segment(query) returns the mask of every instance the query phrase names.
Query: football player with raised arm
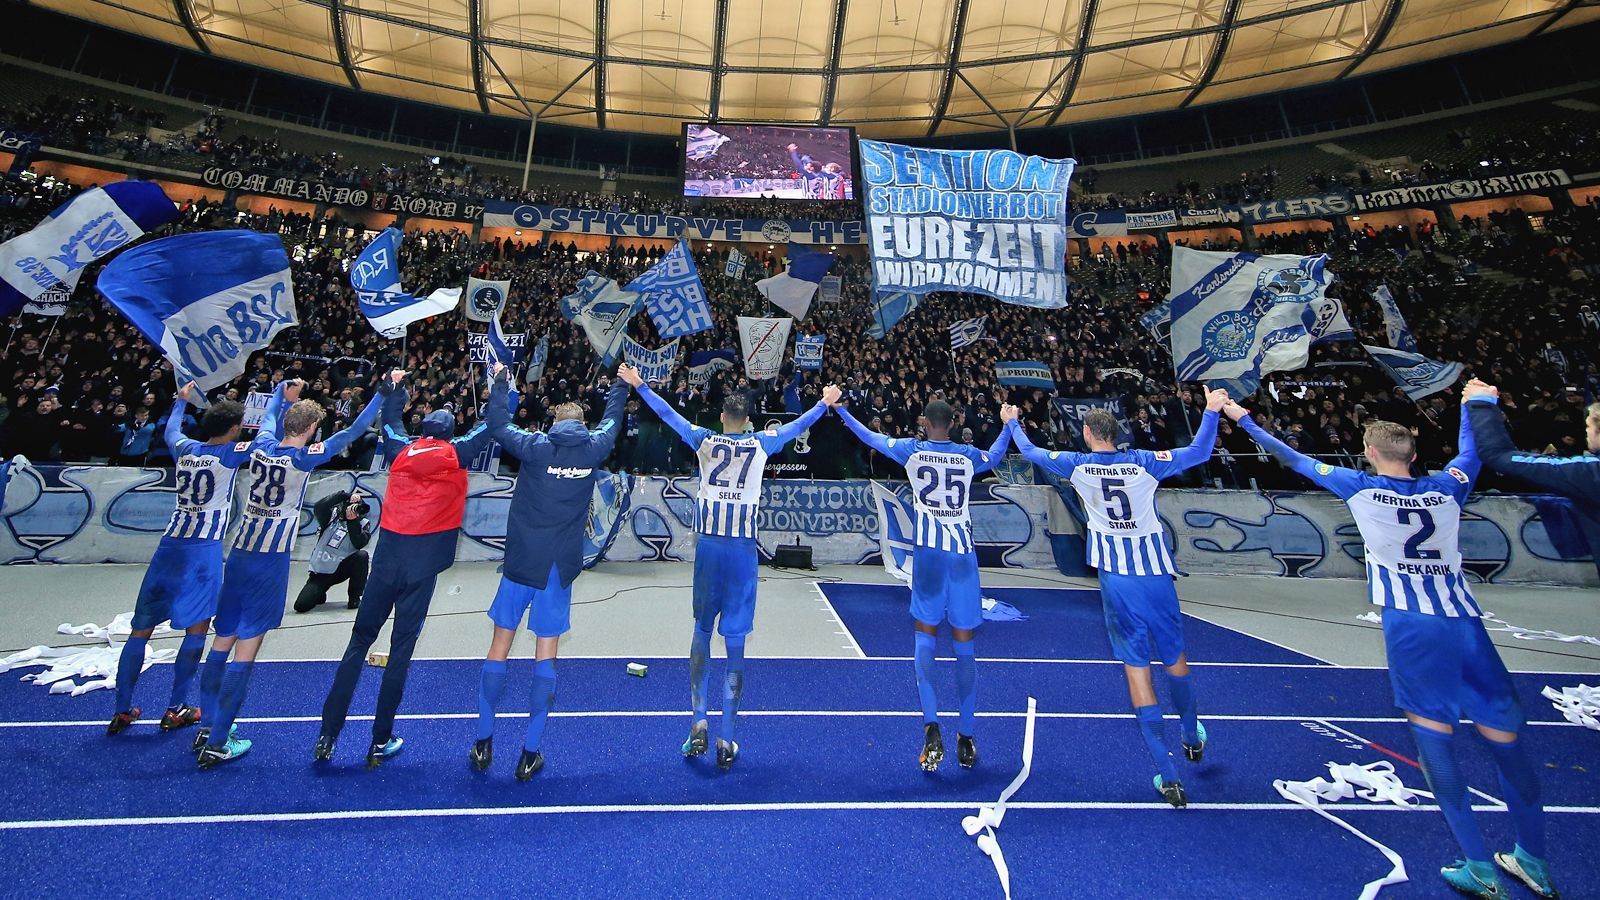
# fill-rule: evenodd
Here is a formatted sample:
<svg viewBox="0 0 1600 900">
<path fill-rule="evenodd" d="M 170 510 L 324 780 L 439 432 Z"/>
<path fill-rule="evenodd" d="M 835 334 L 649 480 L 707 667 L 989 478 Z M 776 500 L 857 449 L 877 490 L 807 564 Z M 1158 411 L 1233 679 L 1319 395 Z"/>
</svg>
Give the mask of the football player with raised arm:
<svg viewBox="0 0 1600 900">
<path fill-rule="evenodd" d="M 142 581 L 131 624 L 131 633 L 121 652 L 116 678 L 116 708 L 107 733 L 115 735 L 138 719 L 142 710 L 132 705 L 134 687 L 143 667 L 147 644 L 155 627 L 165 620 L 185 633 L 175 661 L 169 704 L 159 726 L 164 733 L 198 723 L 203 711 L 213 711 L 217 697 L 203 695 L 199 709 L 187 703 L 188 690 L 198 670 L 212 619 L 216 612 L 223 571 L 222 543 L 232 505 L 232 490 L 238 467 L 248 459 L 248 444 L 239 442 L 244 409 L 235 401 L 218 401 L 205 411 L 200 424 L 205 442 L 184 437 L 181 428 L 187 403 L 197 388 L 192 381 L 179 390 L 165 428 L 165 438 L 175 459 L 176 507 Z"/>
<path fill-rule="evenodd" d="M 301 506 L 311 471 L 333 460 L 370 427 L 379 414 L 382 397 L 376 393 L 349 427 L 322 442 L 308 445 L 327 413 L 318 402 L 298 399 L 302 381 L 280 382 L 267 406 L 257 437 L 249 444 L 249 486 L 238 531 L 225 564 L 221 597 L 214 623 L 217 633 L 202 676 L 202 694 L 206 693 L 205 681 L 220 685 L 217 717 L 205 711 L 205 729 L 197 736 L 198 764 L 203 770 L 237 758 L 250 750 L 251 742 L 234 736 L 232 726 L 247 692 L 256 656 L 266 633 L 281 624 L 287 597 L 290 556 L 299 531 Z M 293 404 L 284 412 L 285 401 Z"/>
<path fill-rule="evenodd" d="M 583 408 L 577 403 L 562 403 L 552 410 L 555 422 L 548 433 L 527 431 L 509 424 L 513 415 L 509 368 L 496 368 L 486 415 L 491 436 L 521 462 L 508 515 L 503 577 L 487 614 L 495 627 L 480 679 L 478 737 L 469 753 L 473 768 L 484 772 L 491 763 L 495 712 L 507 675 L 507 660 L 518 629 L 525 618 L 536 639 L 531 717 L 515 774 L 519 781 L 528 781 L 545 766 L 540 744 L 548 716 L 555 702 L 556 659 L 560 636 L 569 630 L 572 586 L 583 568 L 583 537 L 595 481 L 616 442 L 628 389 L 620 380 L 611 386 L 602 419 L 594 430 L 586 427 Z"/>
<path fill-rule="evenodd" d="M 810 428 L 842 394 L 838 386 L 828 386 L 819 402 L 792 422 L 772 431 L 750 433 L 747 395 L 735 392 L 726 396 L 721 414 L 722 434 L 691 424 L 653 391 L 632 366 L 622 365 L 617 373 L 696 454 L 700 470 L 697 504 L 693 600 L 695 624 L 690 651 L 690 681 L 693 716 L 690 735 L 681 748 L 685 757 L 698 757 L 708 750 L 707 694 L 709 686 L 708 660 L 713 626 L 723 635 L 727 656 L 721 729 L 717 745 L 717 765 L 724 770 L 730 769 L 741 753 L 734 731 L 744 680 L 744 645 L 753 625 L 757 588 L 758 547 L 756 539 L 764 467 L 768 457 Z"/>
<path fill-rule="evenodd" d="M 947 402 L 933 399 L 925 407 L 923 419 L 928 440 L 886 437 L 862 425 L 837 401 L 832 405 L 846 425 L 864 444 L 904 466 L 912 489 L 915 523 L 912 557 L 911 609 L 914 631 L 914 668 L 924 717 L 925 737 L 919 761 L 924 771 L 935 772 L 944 756 L 944 745 L 937 717 L 937 701 L 932 680 L 935 646 L 939 625 L 948 620 L 955 655 L 960 714 L 956 755 L 961 767 L 975 767 L 978 757 L 974 738 L 976 705 L 976 666 L 974 636 L 983 619 L 978 563 L 968 506 L 972 477 L 992 470 L 1004 456 L 1011 436 L 1004 430 L 988 452 L 950 441 L 948 437 L 955 413 Z"/>
<path fill-rule="evenodd" d="M 1090 452 L 1043 451 L 1032 444 L 1018 421 L 1018 408 L 1007 405 L 1000 414 L 1017 447 L 1030 462 L 1069 482 L 1080 499 L 1088 519 L 1087 564 L 1097 569 L 1106 627 L 1115 655 L 1123 662 L 1130 698 L 1144 741 L 1158 772 L 1152 780 L 1157 792 L 1175 807 L 1186 807 L 1187 796 L 1165 739 L 1165 722 L 1156 698 L 1150 667 L 1152 655 L 1165 666 L 1171 700 L 1181 719 L 1183 751 L 1191 762 L 1201 761 L 1208 738 L 1200 721 L 1183 640 L 1182 619 L 1175 584 L 1176 568 L 1166 547 L 1162 523 L 1155 509 L 1155 494 L 1160 481 L 1207 462 L 1215 448 L 1219 412 L 1229 399 L 1224 390 L 1209 391 L 1206 410 L 1191 445 L 1174 451 L 1118 450 L 1115 443 L 1121 427 L 1109 410 L 1095 409 L 1084 416 L 1082 437 Z"/>
<path fill-rule="evenodd" d="M 1466 859 L 1441 868 L 1441 875 L 1454 889 L 1471 896 L 1495 899 L 1509 895 L 1496 874 L 1495 863 L 1544 897 L 1557 896 L 1545 858 L 1545 827 L 1539 778 L 1517 740 L 1525 720 L 1511 677 L 1487 633 L 1462 567 L 1459 539 L 1460 514 L 1480 469 L 1469 410 L 1462 410 L 1457 455 L 1441 473 L 1414 479 L 1409 472 L 1416 455 L 1413 434 L 1403 425 L 1375 420 L 1365 428 L 1364 453 L 1376 474 L 1328 465 L 1298 453 L 1258 426 L 1244 408 L 1232 402 L 1224 409 L 1254 440 L 1290 468 L 1340 497 L 1350 510 L 1364 543 L 1370 601 L 1383 608 L 1382 622 L 1394 701 L 1410 721 L 1424 775 Z M 1463 716 L 1473 723 L 1492 751 L 1517 841 L 1514 852 L 1490 855 L 1471 808 L 1468 787 L 1455 755 L 1455 732 Z"/>
</svg>

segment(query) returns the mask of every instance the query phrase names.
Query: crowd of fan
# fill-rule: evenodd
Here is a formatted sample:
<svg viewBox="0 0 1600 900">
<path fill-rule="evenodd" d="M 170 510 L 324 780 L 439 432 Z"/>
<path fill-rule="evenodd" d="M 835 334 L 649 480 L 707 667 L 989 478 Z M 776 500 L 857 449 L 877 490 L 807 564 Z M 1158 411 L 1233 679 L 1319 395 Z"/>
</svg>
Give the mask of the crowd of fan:
<svg viewBox="0 0 1600 900">
<path fill-rule="evenodd" d="M 834 269 L 845 285 L 839 304 L 818 304 L 797 330 L 827 336 L 824 369 L 752 384 L 734 369 L 695 389 L 680 371 L 660 392 L 690 419 L 713 427 L 727 391 L 748 391 L 758 419 L 808 408 L 826 383 L 840 383 L 860 419 L 892 435 L 914 435 L 922 405 L 940 396 L 958 409 L 957 438 L 986 446 L 998 435 L 1000 401 L 1017 403 L 1034 438 L 1046 447 L 1075 445 L 1046 391 L 1006 389 L 996 383 L 993 363 L 1010 359 L 1046 360 L 1064 397 L 1122 397 L 1129 412 L 1134 446 L 1160 448 L 1187 441 L 1199 422 L 1202 397 L 1193 385 L 1172 387 L 1167 349 L 1137 321 L 1166 291 L 1166 261 L 1154 245 L 1130 240 L 1072 260 L 1072 292 L 1067 307 L 1048 312 L 965 295 L 933 295 L 879 342 L 865 335 L 871 319 L 864 259 L 842 255 Z M 1384 343 L 1382 317 L 1369 295 L 1382 282 L 1392 287 L 1425 354 L 1466 363 L 1468 372 L 1504 386 L 1523 412 L 1520 435 L 1526 445 L 1578 452 L 1583 400 L 1600 366 L 1600 321 L 1591 285 L 1582 277 L 1600 257 L 1600 216 L 1592 205 L 1559 215 L 1559 233 L 1538 232 L 1518 213 L 1463 221 L 1459 236 L 1433 226 L 1263 235 L 1260 250 L 1331 254 L 1337 294 L 1366 343 Z M 412 372 L 411 421 L 435 409 L 451 409 L 463 431 L 478 420 L 486 395 L 482 367 L 469 362 L 462 317 L 442 316 L 414 325 L 405 341 L 385 341 L 360 316 L 345 270 L 365 239 L 364 228 L 330 214 L 322 219 L 274 210 L 259 216 L 202 202 L 186 206 L 175 230 L 247 227 L 281 234 L 291 253 L 300 321 L 220 394 L 236 398 L 294 376 L 308 379 L 307 395 L 332 407 L 328 428 L 340 428 L 358 409 L 376 373 L 398 364 Z M 39 460 L 163 463 L 170 458 L 160 437 L 176 386 L 159 353 L 93 294 L 91 272 L 64 318 L 18 317 L 0 360 L 10 384 L 0 399 L 0 449 Z M 475 244 L 462 229 L 408 234 L 403 251 L 403 283 L 416 293 L 462 284 L 469 275 L 512 280 L 505 328 L 551 339 L 544 380 L 526 387 L 514 420 L 526 428 L 543 428 L 553 405 L 576 399 L 597 415 L 608 381 L 581 331 L 560 317 L 557 302 L 591 269 L 625 284 L 661 256 L 661 247 L 621 245 L 597 254 L 568 243 L 498 239 Z M 1456 412 L 1451 392 L 1412 404 L 1348 342 L 1319 348 L 1312 369 L 1275 377 L 1252 401 L 1262 420 L 1304 451 L 1349 464 L 1359 450 L 1361 425 L 1375 417 L 1402 422 L 1417 430 L 1423 463 L 1436 467 L 1454 453 Z M 697 351 L 738 347 L 734 317 L 767 310 L 753 283 L 781 265 L 770 253 L 757 253 L 741 279 L 725 274 L 726 249 L 697 244 L 696 260 L 713 305 L 715 328 L 681 340 L 680 364 Z M 686 472 L 691 462 L 648 409 L 631 400 L 615 466 L 642 472 Z M 1262 461 L 1247 436 L 1225 424 L 1206 482 L 1233 486 L 1293 484 L 1296 477 Z M 893 473 L 882 458 L 869 458 L 829 417 L 812 432 L 811 472 L 822 477 Z M 5 188 L 16 201 L 1 211 L 7 237 L 31 226 L 71 192 L 63 182 L 37 179 Z M 1494 290 L 1463 264 L 1463 255 L 1545 266 Z M 948 345 L 950 323 L 987 315 L 987 340 L 953 353 Z M 632 335 L 648 348 L 661 344 L 647 314 L 636 317 Z M 371 440 L 352 450 L 349 465 L 364 465 Z M 1567 268 L 1553 279 L 1552 258 Z"/>
</svg>

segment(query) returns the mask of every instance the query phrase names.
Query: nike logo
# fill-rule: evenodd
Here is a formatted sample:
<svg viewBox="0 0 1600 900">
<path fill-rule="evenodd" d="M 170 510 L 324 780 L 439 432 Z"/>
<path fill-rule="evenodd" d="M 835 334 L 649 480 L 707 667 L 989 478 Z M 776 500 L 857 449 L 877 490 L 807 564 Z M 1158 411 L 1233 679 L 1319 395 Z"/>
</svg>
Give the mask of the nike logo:
<svg viewBox="0 0 1600 900">
<path fill-rule="evenodd" d="M 443 449 L 442 447 L 435 445 L 424 447 L 412 447 L 407 449 L 407 456 L 413 456 Z"/>
</svg>

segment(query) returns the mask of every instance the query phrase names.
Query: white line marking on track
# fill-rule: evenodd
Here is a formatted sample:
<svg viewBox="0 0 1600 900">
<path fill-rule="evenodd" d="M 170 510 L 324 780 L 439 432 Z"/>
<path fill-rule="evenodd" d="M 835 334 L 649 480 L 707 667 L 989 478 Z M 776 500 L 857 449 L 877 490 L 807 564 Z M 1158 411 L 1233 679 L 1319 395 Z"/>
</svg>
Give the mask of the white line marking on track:
<svg viewBox="0 0 1600 900">
<path fill-rule="evenodd" d="M 1202 717 L 1208 721 L 1285 723 L 1322 722 L 1333 728 L 1335 722 L 1362 724 L 1402 724 L 1407 721 L 1401 717 L 1212 714 Z M 911 710 L 740 710 L 740 717 L 805 718 L 912 718 L 921 716 L 922 712 Z M 691 715 L 687 710 L 554 711 L 548 714 L 554 718 L 677 718 Z M 1132 713 L 1060 711 L 1035 713 L 1035 718 L 1069 720 L 1131 720 L 1137 717 Z M 31 721 L 0 722 L 0 728 L 105 727 L 105 720 Z M 236 721 L 242 724 L 287 724 L 321 722 L 320 715 L 241 717 Z M 478 719 L 476 712 L 398 714 L 397 720 L 418 721 Z M 1008 719 L 1025 718 L 1027 713 L 1016 711 L 982 711 L 975 714 L 980 718 Z M 1566 721 L 1529 721 L 1529 725 L 1566 728 L 1582 727 Z M 528 713 L 500 712 L 495 717 L 511 719 L 528 718 Z M 373 715 L 350 715 L 347 721 L 372 721 Z M 159 725 L 155 718 L 135 722 L 135 727 Z M 942 718 L 956 718 L 957 712 L 940 712 Z M 1365 739 L 1343 729 L 1337 729 L 1364 743 Z M 1165 719 L 1178 720 L 1175 714 L 1166 714 Z"/>
<path fill-rule="evenodd" d="M 853 649 L 859 658 L 865 659 L 867 656 L 834 607 L 819 582 L 812 582 L 812 587 L 821 603 L 825 606 L 829 616 L 838 624 L 839 629 L 836 633 L 842 635 L 848 639 L 848 648 Z"/>
<path fill-rule="evenodd" d="M 975 804 L 970 800 L 953 801 L 843 801 L 706 804 L 636 804 L 453 808 L 344 810 L 283 813 L 251 813 L 109 818 L 92 818 L 0 821 L 0 831 L 72 828 L 261 823 L 414 818 L 454 818 L 605 813 L 611 814 L 760 812 L 970 810 Z M 1008 803 L 1009 810 L 1074 811 L 1160 811 L 1171 815 L 1171 806 L 1164 802 L 1028 801 Z M 1286 812 L 1302 812 L 1304 807 L 1284 801 L 1280 803 L 1189 803 L 1187 810 Z M 1439 810 L 1435 805 L 1401 806 L 1373 804 L 1360 807 L 1340 807 L 1340 812 L 1388 811 L 1401 813 Z M 1600 807 L 1550 806 L 1545 812 L 1559 814 L 1600 814 Z M 1506 812 L 1502 806 L 1474 806 L 1478 812 Z"/>
</svg>

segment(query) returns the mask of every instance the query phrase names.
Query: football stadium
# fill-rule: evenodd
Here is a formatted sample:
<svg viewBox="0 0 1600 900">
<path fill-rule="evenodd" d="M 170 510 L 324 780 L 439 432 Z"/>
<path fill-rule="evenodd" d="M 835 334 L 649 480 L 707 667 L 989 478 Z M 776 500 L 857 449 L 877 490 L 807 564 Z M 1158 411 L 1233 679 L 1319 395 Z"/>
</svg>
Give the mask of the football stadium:
<svg viewBox="0 0 1600 900">
<path fill-rule="evenodd" d="M 1589 0 L 167 0 L 13 0 L 0 6 L 0 762 L 0 895 L 45 896 L 391 897 L 1376 898 L 1600 897 L 1600 6 Z"/>
</svg>

